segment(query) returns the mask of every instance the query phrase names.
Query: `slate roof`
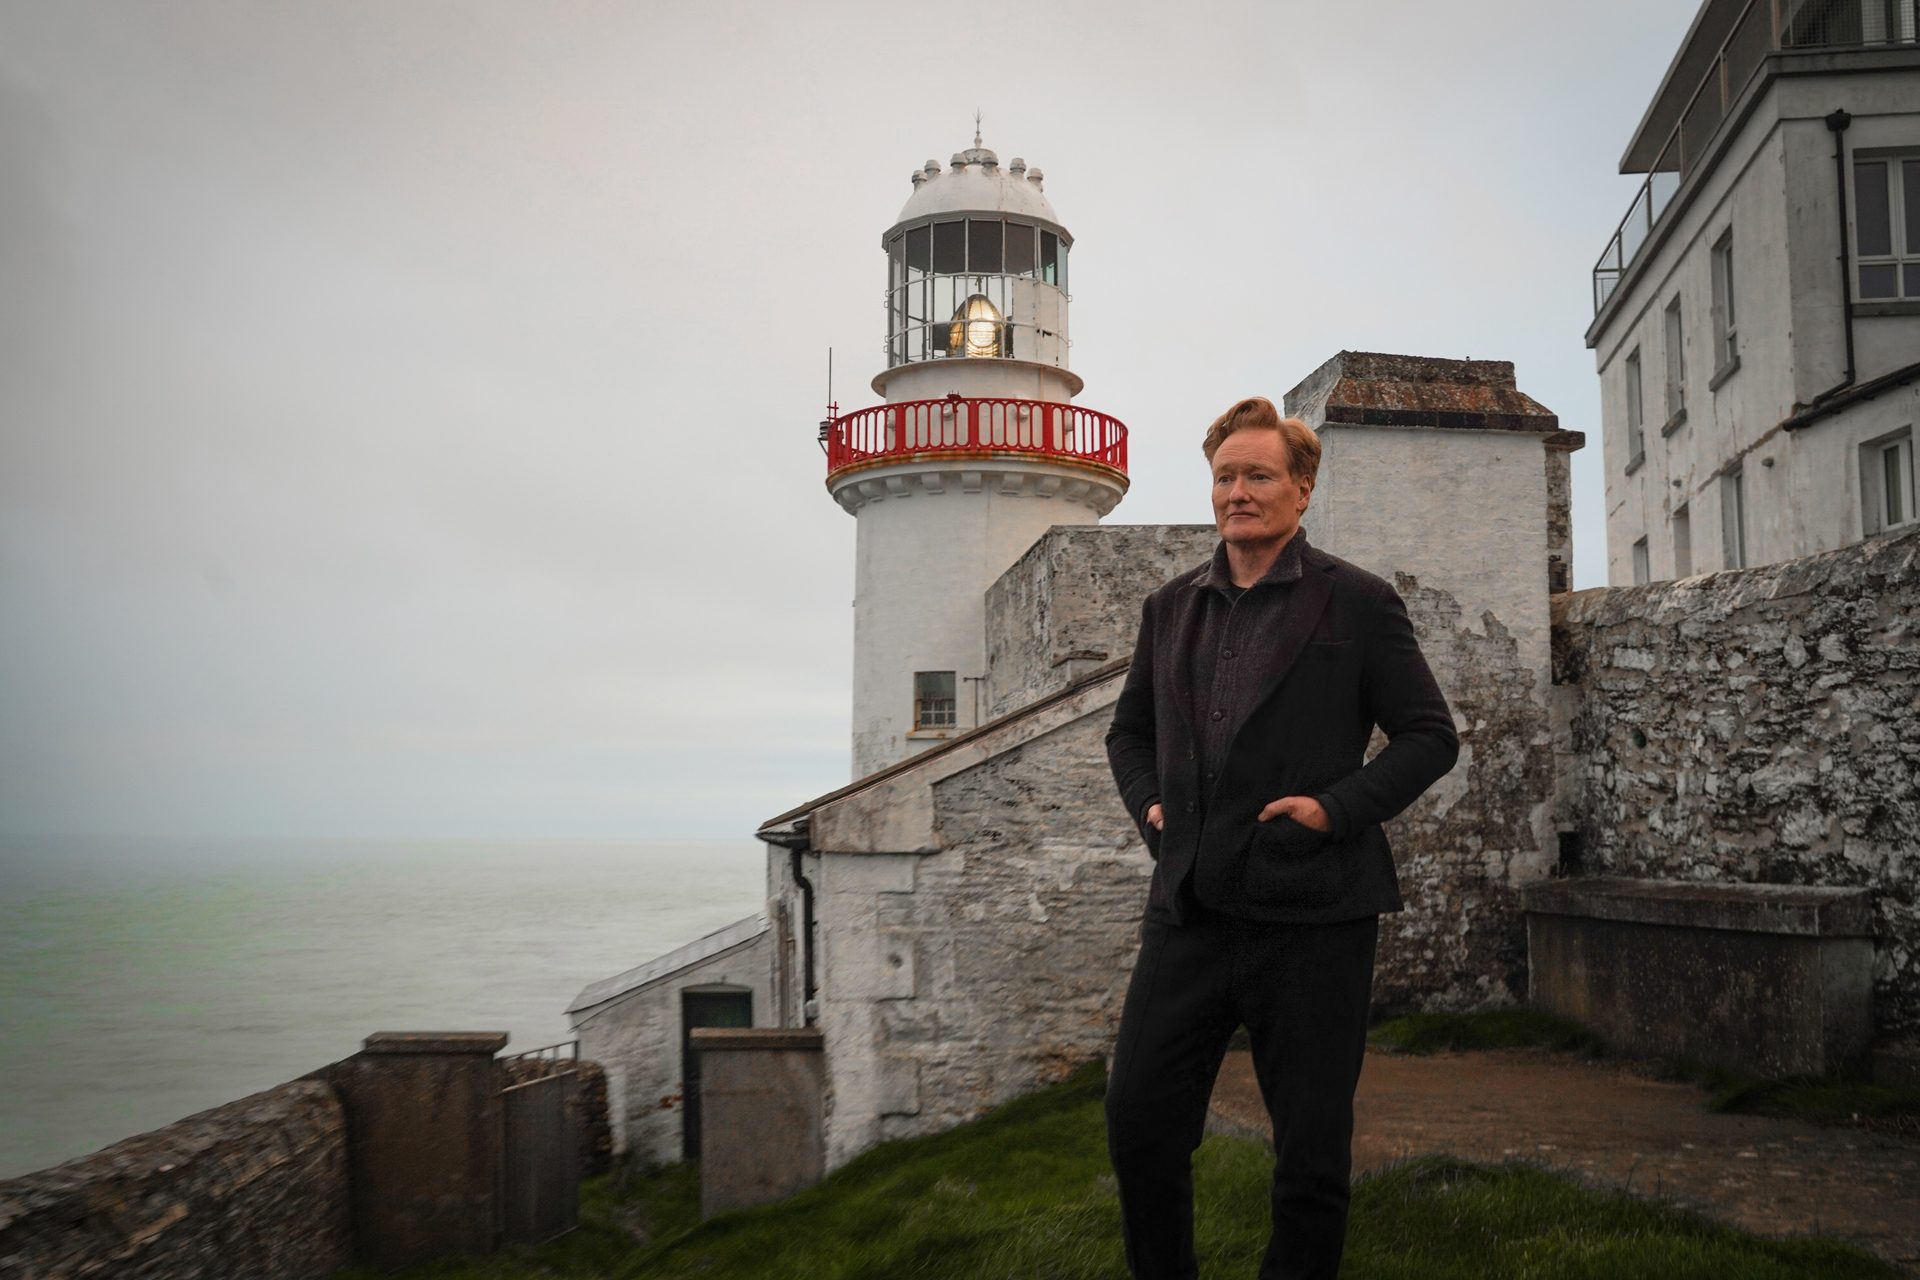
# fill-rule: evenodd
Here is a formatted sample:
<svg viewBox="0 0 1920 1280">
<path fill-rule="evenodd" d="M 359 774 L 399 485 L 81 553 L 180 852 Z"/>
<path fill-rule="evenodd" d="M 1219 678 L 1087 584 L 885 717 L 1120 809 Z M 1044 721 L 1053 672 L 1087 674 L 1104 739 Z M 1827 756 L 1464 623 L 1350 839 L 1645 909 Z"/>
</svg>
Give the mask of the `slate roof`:
<svg viewBox="0 0 1920 1280">
<path fill-rule="evenodd" d="M 566 1010 L 570 1014 L 582 1011 L 629 993 L 699 961 L 709 958 L 764 934 L 770 927 L 769 917 L 761 913 L 744 918 L 629 970 L 591 984 L 584 988 Z"/>
</svg>

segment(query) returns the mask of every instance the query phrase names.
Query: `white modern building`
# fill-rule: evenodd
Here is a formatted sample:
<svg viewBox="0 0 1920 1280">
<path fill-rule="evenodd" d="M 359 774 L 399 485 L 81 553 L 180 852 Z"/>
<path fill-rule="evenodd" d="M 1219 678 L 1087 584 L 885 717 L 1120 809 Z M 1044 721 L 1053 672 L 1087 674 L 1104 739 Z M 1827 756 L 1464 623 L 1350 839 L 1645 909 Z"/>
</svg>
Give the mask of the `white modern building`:
<svg viewBox="0 0 1920 1280">
<path fill-rule="evenodd" d="M 1619 585 L 1767 563 L 1837 548 L 1915 522 L 1914 428 L 1920 412 L 1920 4 L 1915 0 L 1705 0 L 1622 158 L 1621 172 L 1648 175 L 1593 273 L 1595 316 L 1586 334 L 1601 378 L 1609 583 Z"/>
<path fill-rule="evenodd" d="M 912 174 L 913 193 L 881 241 L 888 261 L 887 366 L 871 382 L 884 403 L 842 415 L 834 409 L 822 427 L 830 493 L 858 521 L 853 668 L 852 777 L 862 777 L 979 724 L 982 711 L 984 592 L 1050 526 L 1095 524 L 1127 491 L 1125 428 L 1113 418 L 1071 404 L 1083 381 L 1068 369 L 1069 254 L 1073 241 L 1043 191 L 1043 173 L 1017 157 L 1004 166 L 975 136 L 975 146 L 953 155 L 948 169 L 932 159 Z"/>
</svg>

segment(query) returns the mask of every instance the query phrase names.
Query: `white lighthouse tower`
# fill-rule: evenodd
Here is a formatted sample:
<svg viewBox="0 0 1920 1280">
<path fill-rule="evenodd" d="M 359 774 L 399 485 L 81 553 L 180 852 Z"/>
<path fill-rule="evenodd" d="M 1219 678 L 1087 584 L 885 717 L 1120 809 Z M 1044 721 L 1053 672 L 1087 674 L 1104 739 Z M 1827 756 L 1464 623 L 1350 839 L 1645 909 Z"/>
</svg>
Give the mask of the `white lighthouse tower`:
<svg viewBox="0 0 1920 1280">
<path fill-rule="evenodd" d="M 913 194 L 881 240 L 888 259 L 887 367 L 871 381 L 882 404 L 829 418 L 824 427 L 830 493 L 857 521 L 852 774 L 859 778 L 976 724 L 985 669 L 984 593 L 1051 525 L 1095 524 L 1126 492 L 1126 430 L 1116 419 L 1070 403 L 1084 384 L 1068 367 L 1068 261 L 1072 239 L 1044 195 L 1041 171 L 1016 158 L 1003 167 L 975 133 L 974 146 L 953 156 L 948 170 L 931 160 L 912 174 Z"/>
</svg>

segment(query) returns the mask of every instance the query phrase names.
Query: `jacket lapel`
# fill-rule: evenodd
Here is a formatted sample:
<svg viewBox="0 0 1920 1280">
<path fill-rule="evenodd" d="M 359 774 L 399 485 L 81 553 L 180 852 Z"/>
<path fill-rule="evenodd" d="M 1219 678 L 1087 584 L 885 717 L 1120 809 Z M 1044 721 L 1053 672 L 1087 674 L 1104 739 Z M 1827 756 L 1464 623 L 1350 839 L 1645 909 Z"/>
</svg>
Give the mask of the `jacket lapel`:
<svg viewBox="0 0 1920 1280">
<path fill-rule="evenodd" d="M 1204 603 L 1202 581 L 1205 569 L 1189 575 L 1180 592 L 1181 607 L 1175 625 L 1172 642 L 1163 653 L 1164 669 L 1155 673 L 1156 678 L 1165 678 L 1173 689 L 1182 733 L 1191 734 L 1194 721 L 1194 691 L 1190 686 L 1191 656 L 1198 641 Z"/>
<path fill-rule="evenodd" d="M 1305 549 L 1305 572 L 1292 590 L 1274 643 L 1268 652 L 1268 660 L 1256 698 L 1249 711 L 1265 703 L 1276 691 L 1300 655 L 1324 612 L 1332 591 L 1333 579 L 1331 562 L 1309 547 Z"/>
</svg>

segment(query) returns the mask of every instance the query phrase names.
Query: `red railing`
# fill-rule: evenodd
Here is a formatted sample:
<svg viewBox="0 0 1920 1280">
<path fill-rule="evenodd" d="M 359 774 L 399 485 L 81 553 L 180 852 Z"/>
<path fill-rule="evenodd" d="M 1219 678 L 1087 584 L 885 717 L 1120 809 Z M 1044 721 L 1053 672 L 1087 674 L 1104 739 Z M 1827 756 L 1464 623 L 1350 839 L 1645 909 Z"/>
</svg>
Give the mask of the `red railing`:
<svg viewBox="0 0 1920 1280">
<path fill-rule="evenodd" d="M 1126 473 L 1126 427 L 1111 416 L 1070 404 L 1010 398 L 968 398 L 955 395 L 942 399 L 883 404 L 830 418 L 823 430 L 829 476 L 845 468 L 874 461 L 934 453 L 975 454 L 1022 454 L 1095 463 Z"/>
</svg>

